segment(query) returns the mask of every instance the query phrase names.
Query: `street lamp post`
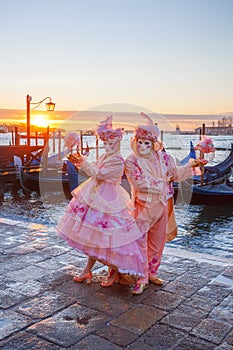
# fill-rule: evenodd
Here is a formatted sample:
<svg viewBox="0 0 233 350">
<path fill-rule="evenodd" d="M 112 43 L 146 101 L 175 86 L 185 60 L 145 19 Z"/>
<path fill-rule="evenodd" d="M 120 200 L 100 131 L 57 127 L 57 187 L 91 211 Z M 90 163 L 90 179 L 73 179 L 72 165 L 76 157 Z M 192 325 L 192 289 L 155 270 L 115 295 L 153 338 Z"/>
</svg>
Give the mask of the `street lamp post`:
<svg viewBox="0 0 233 350">
<path fill-rule="evenodd" d="M 30 111 L 32 103 L 34 105 L 35 105 L 34 109 L 38 107 L 39 107 L 39 105 L 47 99 L 49 99 L 49 103 L 48 101 L 46 104 L 47 111 L 54 111 L 55 107 L 55 103 L 53 103 L 51 97 L 46 97 L 41 100 L 42 101 L 34 102 L 30 102 L 32 101 L 32 97 L 29 95 L 27 95 L 26 98 L 26 102 L 27 120 L 27 144 L 30 145 Z"/>
</svg>

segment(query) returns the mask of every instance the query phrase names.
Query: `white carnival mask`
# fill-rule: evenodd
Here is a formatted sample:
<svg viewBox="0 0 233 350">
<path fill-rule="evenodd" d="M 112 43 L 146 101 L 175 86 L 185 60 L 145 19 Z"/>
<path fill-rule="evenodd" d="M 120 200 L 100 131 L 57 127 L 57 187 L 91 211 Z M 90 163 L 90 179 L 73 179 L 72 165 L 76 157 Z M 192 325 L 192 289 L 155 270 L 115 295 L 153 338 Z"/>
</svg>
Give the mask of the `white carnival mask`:
<svg viewBox="0 0 233 350">
<path fill-rule="evenodd" d="M 139 154 L 139 155 L 144 156 L 144 157 L 149 155 L 151 153 L 152 147 L 152 141 L 144 139 L 138 139 L 137 142 L 137 150 Z"/>
</svg>

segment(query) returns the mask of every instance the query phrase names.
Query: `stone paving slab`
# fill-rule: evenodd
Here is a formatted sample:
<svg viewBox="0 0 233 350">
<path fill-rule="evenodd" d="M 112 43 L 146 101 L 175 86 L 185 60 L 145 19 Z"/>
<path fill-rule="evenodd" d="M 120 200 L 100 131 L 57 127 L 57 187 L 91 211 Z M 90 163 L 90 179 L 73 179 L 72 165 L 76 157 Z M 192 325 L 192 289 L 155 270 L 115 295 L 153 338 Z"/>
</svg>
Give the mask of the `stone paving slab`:
<svg viewBox="0 0 233 350">
<path fill-rule="evenodd" d="M 74 283 L 72 277 L 80 271 L 86 262 L 86 257 L 73 249 L 57 236 L 53 227 L 33 223 L 0 218 L 0 300 L 0 348 L 4 350 L 97 350 L 117 350 L 121 349 L 136 350 L 233 350 L 233 260 L 172 248 L 167 245 L 160 269 L 160 275 L 165 281 L 163 286 L 150 285 L 141 296 L 132 295 L 132 286 L 116 284 L 108 288 L 100 287 L 100 281 L 106 274 L 106 267 L 99 263 L 96 264 L 92 284 Z"/>
<path fill-rule="evenodd" d="M 160 309 L 171 312 L 171 311 L 175 309 L 182 303 L 186 300 L 184 297 L 176 294 L 175 293 L 167 292 L 164 290 L 160 289 L 155 293 L 151 294 L 149 298 L 142 299 L 142 303 Z"/>
<path fill-rule="evenodd" d="M 225 337 L 229 332 L 232 328 L 232 326 L 226 323 L 221 322 L 214 319 L 208 318 L 206 318 L 199 323 L 197 327 L 196 327 L 192 330 L 192 334 L 193 334 L 203 339 L 208 340 L 216 344 L 221 344 Z"/>
<path fill-rule="evenodd" d="M 62 350 L 59 346 L 45 340 L 37 337 L 34 335 L 27 332 L 18 332 L 17 334 L 11 337 L 9 341 L 5 342 L 5 344 L 1 346 L 1 349 L 6 350 L 13 350 L 17 349 L 24 350 Z"/>
<path fill-rule="evenodd" d="M 52 317 L 41 321 L 29 327 L 29 331 L 56 344 L 66 347 L 73 345 L 86 336 L 92 333 L 94 329 L 98 329 L 100 325 L 105 323 L 110 320 L 105 314 L 89 308 L 76 304 L 71 306 L 56 314 Z"/>
<path fill-rule="evenodd" d="M 99 331 L 96 332 L 96 334 L 105 339 L 119 346 L 125 347 L 126 346 L 137 340 L 138 336 L 134 333 L 129 331 L 128 330 L 119 328 L 120 327 L 113 326 L 107 322 L 106 326 L 102 327 Z"/>
<path fill-rule="evenodd" d="M 20 314 L 12 310 L 6 310 L 4 311 L 0 311 L 0 326 L 1 324 L 0 331 L 0 339 L 3 339 L 8 336 L 19 330 L 20 330 L 32 324 L 34 322 L 28 317 Z"/>
<path fill-rule="evenodd" d="M 90 335 L 81 341 L 77 343 L 77 345 L 72 349 L 75 350 L 89 350 L 93 349 L 110 350 L 118 350 L 123 349 L 115 344 L 95 335 Z"/>
</svg>

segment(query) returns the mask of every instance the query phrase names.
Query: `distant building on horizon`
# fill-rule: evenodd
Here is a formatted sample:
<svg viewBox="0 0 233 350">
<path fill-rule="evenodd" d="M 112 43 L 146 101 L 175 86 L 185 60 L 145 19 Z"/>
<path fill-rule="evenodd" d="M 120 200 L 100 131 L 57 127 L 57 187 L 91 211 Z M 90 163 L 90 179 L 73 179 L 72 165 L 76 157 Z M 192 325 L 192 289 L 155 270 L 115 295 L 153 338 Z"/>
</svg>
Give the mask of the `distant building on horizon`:
<svg viewBox="0 0 233 350">
<path fill-rule="evenodd" d="M 206 126 L 205 129 L 205 134 L 208 135 L 233 135 L 233 127 L 231 126 Z M 195 129 L 195 132 L 199 135 L 202 128 L 200 127 L 199 127 Z"/>
<path fill-rule="evenodd" d="M 212 135 L 233 135 L 233 126 L 232 128 L 233 123 L 233 119 L 232 115 L 228 115 L 230 116 L 225 116 L 220 120 L 218 120 L 217 125 L 218 126 L 215 126 L 215 122 L 212 123 L 212 126 L 206 126 L 205 129 L 205 134 Z M 196 133 L 200 133 L 200 129 L 201 129 L 200 127 L 195 129 L 198 132 Z"/>
</svg>

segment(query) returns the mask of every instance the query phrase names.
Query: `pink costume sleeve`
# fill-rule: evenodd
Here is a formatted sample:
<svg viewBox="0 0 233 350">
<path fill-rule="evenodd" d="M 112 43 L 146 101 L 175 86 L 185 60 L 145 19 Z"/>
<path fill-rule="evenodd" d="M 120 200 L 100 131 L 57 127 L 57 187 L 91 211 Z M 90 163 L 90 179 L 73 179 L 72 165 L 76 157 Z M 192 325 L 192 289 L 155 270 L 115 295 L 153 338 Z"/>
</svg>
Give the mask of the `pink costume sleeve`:
<svg viewBox="0 0 233 350">
<path fill-rule="evenodd" d="M 92 163 L 89 162 L 85 159 L 81 164 L 81 169 L 85 171 L 86 174 L 94 178 L 96 178 L 96 174 L 98 169 L 96 166 L 96 162 L 92 162 Z"/>
<path fill-rule="evenodd" d="M 90 176 L 97 180 L 98 181 L 110 181 L 114 183 L 119 181 L 119 180 L 123 174 L 124 168 L 124 161 L 122 157 L 118 156 L 119 157 L 112 157 L 105 161 L 101 161 L 101 158 L 100 160 L 96 162 L 90 163 L 86 160 L 81 164 L 81 168 Z"/>
<path fill-rule="evenodd" d="M 169 167 L 169 175 L 173 175 L 174 177 L 174 181 L 179 182 L 181 182 L 191 177 L 192 177 L 192 169 L 190 165 L 188 164 L 187 164 L 184 166 L 176 166 L 174 159 L 171 157 L 170 156 Z"/>
<path fill-rule="evenodd" d="M 144 174 L 143 170 L 140 167 L 135 156 L 129 156 L 126 160 L 125 165 L 125 169 L 127 177 L 129 181 L 132 185 L 134 189 L 134 190 L 142 192 L 151 193 L 158 193 L 162 191 L 164 186 L 164 182 L 162 178 L 160 178 L 154 179 L 154 178 Z"/>
</svg>

